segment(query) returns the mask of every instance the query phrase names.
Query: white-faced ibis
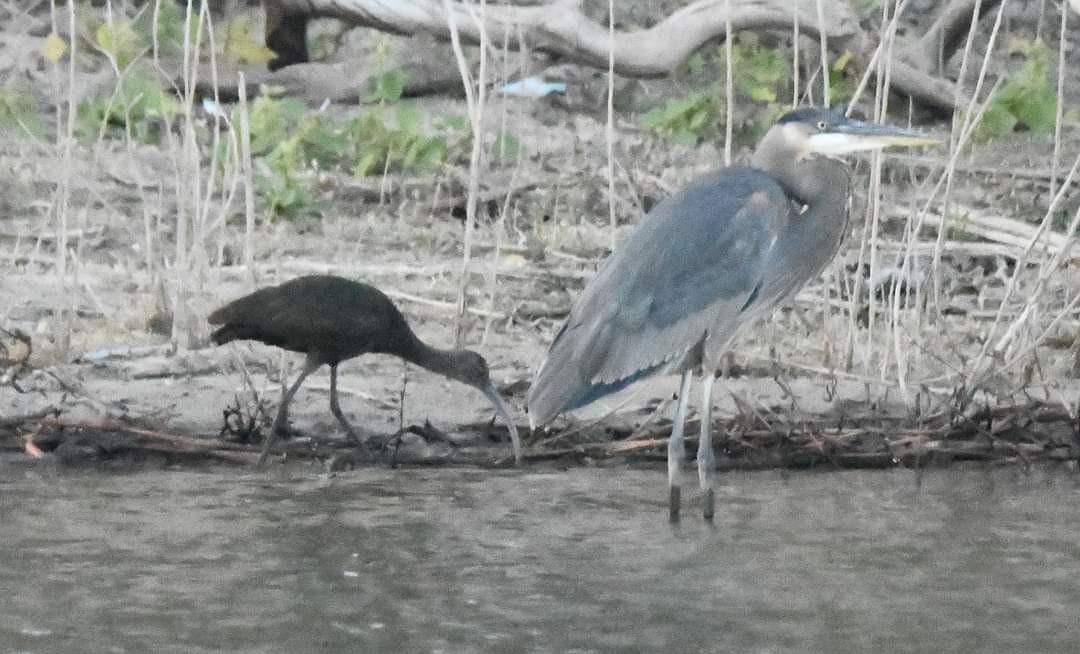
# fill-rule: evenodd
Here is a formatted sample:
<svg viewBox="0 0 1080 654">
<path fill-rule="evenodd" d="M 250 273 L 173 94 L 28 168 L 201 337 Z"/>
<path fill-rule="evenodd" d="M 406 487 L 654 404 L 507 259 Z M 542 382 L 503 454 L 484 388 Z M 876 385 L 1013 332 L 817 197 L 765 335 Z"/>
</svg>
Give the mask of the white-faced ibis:
<svg viewBox="0 0 1080 654">
<path fill-rule="evenodd" d="M 835 256 L 846 228 L 850 195 L 849 170 L 838 157 L 858 151 L 882 149 L 891 145 L 923 145 L 937 142 L 916 132 L 853 120 L 824 108 L 803 108 L 787 113 L 768 131 L 755 152 L 750 167 L 735 166 L 702 177 L 655 206 L 637 230 L 605 262 L 577 300 L 535 378 L 527 400 L 532 426 L 545 424 L 561 412 L 580 407 L 654 373 L 679 372 L 682 377 L 668 453 L 670 516 L 677 519 L 680 505 L 680 472 L 685 453 L 683 437 L 692 372 L 702 372 L 701 428 L 697 459 L 706 519 L 712 518 L 714 458 L 710 426 L 713 382 L 722 356 L 739 328 L 790 298 L 807 282 L 815 278 Z"/>
<path fill-rule="evenodd" d="M 211 336 L 218 345 L 235 340 L 252 340 L 306 354 L 305 366 L 284 396 L 264 446 L 260 462 L 265 460 L 278 430 L 285 426 L 289 404 L 307 376 L 324 364 L 330 365 L 330 410 L 355 444 L 362 442 L 340 409 L 337 394 L 337 367 L 340 362 L 366 353 L 382 353 L 394 355 L 434 372 L 477 388 L 486 395 L 509 430 L 516 462 L 520 464 L 522 455 L 518 432 L 510 414 L 490 379 L 487 363 L 481 355 L 469 350 L 443 350 L 428 346 L 415 335 L 400 312 L 387 296 L 373 286 L 330 275 L 312 275 L 298 278 L 273 287 L 263 288 L 229 303 L 210 314 L 208 323 L 220 326 Z"/>
</svg>

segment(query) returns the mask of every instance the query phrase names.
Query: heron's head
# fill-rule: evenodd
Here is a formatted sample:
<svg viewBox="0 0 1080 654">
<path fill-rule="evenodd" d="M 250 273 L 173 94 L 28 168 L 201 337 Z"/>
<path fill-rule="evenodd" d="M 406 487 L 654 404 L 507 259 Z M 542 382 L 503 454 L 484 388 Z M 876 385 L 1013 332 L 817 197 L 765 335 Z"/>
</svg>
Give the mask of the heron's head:
<svg viewBox="0 0 1080 654">
<path fill-rule="evenodd" d="M 816 107 L 805 107 L 789 112 L 782 116 L 763 141 L 761 147 L 779 148 L 799 159 L 814 155 L 837 157 L 860 151 L 877 150 L 892 146 L 914 146 L 935 144 L 940 142 L 916 131 L 852 119 L 828 109 Z"/>
</svg>

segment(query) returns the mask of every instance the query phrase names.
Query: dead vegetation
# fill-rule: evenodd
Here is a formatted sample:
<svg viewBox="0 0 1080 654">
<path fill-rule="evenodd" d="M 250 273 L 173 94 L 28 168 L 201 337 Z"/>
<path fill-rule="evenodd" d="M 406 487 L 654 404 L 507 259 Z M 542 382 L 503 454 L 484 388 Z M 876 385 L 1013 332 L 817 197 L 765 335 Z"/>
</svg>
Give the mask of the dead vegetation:
<svg viewBox="0 0 1080 654">
<path fill-rule="evenodd" d="M 520 32 L 484 28 L 481 2 L 466 3 L 442 36 L 461 36 L 455 47 L 424 36 L 406 38 L 315 22 L 309 44 L 329 33 L 337 44 L 328 61 L 281 69 L 314 104 L 306 121 L 345 121 L 376 106 L 388 116 L 411 94 L 445 90 L 447 75 L 471 79 L 464 98 L 433 94 L 409 102 L 422 116 L 411 136 L 454 139 L 444 119 L 457 115 L 472 135 L 431 169 L 394 170 L 392 153 L 380 161 L 382 175 L 358 176 L 348 167 L 299 164 L 283 169 L 298 185 L 267 189 L 259 180 L 275 179 L 271 156 L 245 148 L 252 130 L 262 64 L 236 63 L 219 47 L 229 19 L 198 2 L 177 5 L 201 30 L 181 30 L 179 51 L 154 42 L 134 56 L 169 92 L 168 111 L 117 127 L 107 116 L 81 137 L 78 105 L 98 92 L 123 101 L 122 82 L 133 75 L 71 5 L 0 8 L 6 33 L 22 35 L 0 52 L 3 98 L 30 78 L 44 131 L 5 127 L 0 142 L 0 444 L 4 460 L 28 462 L 38 455 L 70 462 L 151 453 L 153 461 L 250 463 L 293 359 L 254 347 L 207 349 L 205 315 L 216 305 L 260 285 L 311 272 L 333 272 L 377 284 L 433 342 L 462 341 L 485 352 L 523 424 L 525 388 L 560 320 L 609 247 L 659 199 L 721 161 L 724 149 L 745 160 L 737 130 L 793 98 L 821 101 L 823 77 L 849 75 L 859 112 L 919 122 L 950 142 L 939 152 L 862 161 L 851 234 L 836 264 L 789 309 L 740 337 L 716 428 L 721 467 L 930 465 L 965 459 L 1019 464 L 1080 457 L 1077 234 L 1080 148 L 1074 107 L 1080 76 L 1063 18 L 1048 2 L 955 2 L 937 16 L 878 2 L 851 29 L 865 30 L 857 75 L 836 64 L 846 52 L 832 42 L 824 69 L 814 31 L 761 30 L 763 43 L 790 58 L 792 74 L 774 103 L 755 100 L 730 87 L 718 98 L 736 130 L 724 145 L 668 143 L 639 125 L 640 114 L 723 74 L 723 66 L 680 71 L 669 79 L 637 81 L 566 64 Z M 377 358 L 343 366 L 344 410 L 386 433 L 401 435 L 398 461 L 419 464 L 505 465 L 504 429 L 489 424 L 481 398 L 415 374 L 404 387 L 401 365 Z M 662 458 L 671 411 L 644 399 L 670 396 L 671 380 L 655 380 L 533 437 L 527 459 L 589 462 Z M 1045 39 L 1054 57 L 1052 85 L 1058 98 L 1050 137 L 1016 130 L 983 144 L 976 127 L 1024 60 L 1011 41 Z M 319 422 L 326 387 L 317 376 L 292 413 L 302 435 L 287 445 L 291 457 L 327 459 L 341 449 L 332 425 Z M 905 56 L 908 66 L 956 84 L 950 120 L 938 120 L 888 89 Z M 542 72 L 567 82 L 567 95 L 516 99 L 496 92 L 507 81 Z M 401 92 L 356 105 L 369 88 L 317 72 L 319 65 L 396 85 L 393 70 L 407 70 Z M 160 13 L 162 2 L 108 2 L 94 14 L 98 27 Z M 310 195 L 293 216 L 274 215 L 269 206 L 294 190 Z M 221 115 L 205 112 L 203 98 L 239 99 Z M 937 59 L 911 58 L 939 37 L 947 46 Z M 62 38 L 67 50 L 52 58 L 50 34 Z M 349 93 L 320 95 L 329 86 Z M 140 106 L 128 96 L 128 116 Z"/>
</svg>

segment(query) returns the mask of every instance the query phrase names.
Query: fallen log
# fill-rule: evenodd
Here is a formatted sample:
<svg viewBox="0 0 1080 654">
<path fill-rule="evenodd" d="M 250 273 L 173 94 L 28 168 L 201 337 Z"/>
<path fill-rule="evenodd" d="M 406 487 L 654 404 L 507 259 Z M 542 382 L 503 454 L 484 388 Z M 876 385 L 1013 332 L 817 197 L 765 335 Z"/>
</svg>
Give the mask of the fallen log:
<svg viewBox="0 0 1080 654">
<path fill-rule="evenodd" d="M 628 77 L 645 78 L 667 76 L 708 41 L 725 36 L 728 24 L 733 31 L 775 29 L 790 32 L 796 22 L 792 3 L 787 0 L 699 0 L 675 12 L 651 27 L 635 31 L 616 31 L 610 42 L 607 27 L 589 19 L 580 9 L 580 0 L 559 0 L 539 6 L 512 6 L 489 4 L 481 10 L 477 3 L 416 0 L 409 2 L 388 2 L 384 0 L 264 0 L 267 14 L 266 44 L 277 53 L 270 70 L 310 61 L 304 38 L 308 21 L 319 16 L 335 17 L 355 25 L 403 35 L 428 34 L 448 40 L 453 23 L 463 41 L 475 44 L 503 40 L 512 49 L 531 49 L 595 68 L 606 69 L 611 56 L 615 73 Z M 824 38 L 833 49 L 851 49 L 865 54 L 873 50 L 875 39 L 861 29 L 852 8 L 842 0 L 797 3 L 799 31 L 813 38 Z M 921 40 L 890 63 L 892 88 L 926 106 L 952 112 L 964 100 L 951 81 L 929 74 L 931 60 L 914 54 L 926 43 Z M 954 48 L 966 18 L 969 22 L 979 0 L 960 0 L 948 6 L 933 27 L 934 33 L 926 37 Z"/>
<path fill-rule="evenodd" d="M 299 52 L 308 19 L 321 16 L 335 17 L 354 25 L 405 35 L 425 33 L 449 40 L 452 20 L 463 40 L 477 45 L 482 40 L 500 40 L 506 33 L 510 49 L 525 47 L 598 68 L 608 67 L 608 27 L 594 22 L 580 11 L 579 0 L 559 0 L 545 5 L 527 6 L 486 5 L 482 14 L 478 3 L 444 2 L 436 0 L 389 1 L 383 0 L 264 0 L 267 16 L 266 44 L 279 55 L 271 66 L 276 68 L 309 60 L 306 48 Z M 792 29 L 793 15 L 789 0 L 699 0 L 677 11 L 650 28 L 631 32 L 616 32 L 613 40 L 615 73 L 630 77 L 659 77 L 669 74 L 706 42 L 725 33 L 728 14 L 725 7 L 729 1 L 731 30 Z M 822 0 L 823 21 L 819 23 L 816 2 L 800 3 L 799 28 L 806 34 L 840 44 L 860 34 L 857 18 L 846 3 L 835 0 Z"/>
</svg>

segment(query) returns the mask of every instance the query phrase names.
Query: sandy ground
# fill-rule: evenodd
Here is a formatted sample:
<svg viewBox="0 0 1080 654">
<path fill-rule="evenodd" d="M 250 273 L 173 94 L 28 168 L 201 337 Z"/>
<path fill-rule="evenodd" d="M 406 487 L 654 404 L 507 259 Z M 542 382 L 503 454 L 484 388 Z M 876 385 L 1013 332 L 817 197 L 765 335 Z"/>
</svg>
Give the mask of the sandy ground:
<svg viewBox="0 0 1080 654">
<path fill-rule="evenodd" d="M 210 264 L 197 276 L 175 270 L 175 160 L 163 148 L 108 142 L 76 148 L 66 171 L 52 147 L 4 137 L 0 146 L 0 326 L 31 334 L 35 351 L 19 383 L 25 392 L 0 386 L 0 417 L 26 415 L 52 406 L 70 426 L 108 415 L 132 419 L 165 434 L 218 438 L 228 406 L 254 410 L 253 394 L 239 370 L 246 366 L 255 390 L 271 413 L 279 398 L 283 372 L 291 380 L 301 357 L 251 343 L 209 347 L 204 316 L 217 305 L 252 290 L 251 272 L 238 263 L 243 231 L 242 202 L 234 202 L 201 244 Z M 471 316 L 465 344 L 483 352 L 524 430 L 526 387 L 562 317 L 610 245 L 603 115 L 575 109 L 573 93 L 568 101 L 494 100 L 487 122 L 511 124 L 524 154 L 517 168 L 497 167 L 484 176 L 482 190 L 495 200 L 482 208 L 509 208 L 502 225 L 482 214 L 475 237 L 469 305 L 485 314 Z M 724 381 L 715 394 L 718 421 L 728 426 L 753 416 L 780 432 L 797 433 L 807 417 L 827 416 L 839 432 L 851 415 L 905 417 L 911 425 L 919 423 L 916 397 L 924 390 L 940 410 L 959 383 L 951 374 L 971 354 L 1004 286 L 1005 260 L 991 256 L 946 256 L 946 299 L 957 312 L 912 328 L 915 342 L 943 346 L 916 352 L 918 375 L 904 398 L 891 374 L 883 376 L 866 360 L 845 373 L 836 367 L 853 322 L 842 312 L 824 311 L 823 295 L 845 303 L 836 280 L 858 271 L 858 247 L 865 227 L 858 196 L 851 237 L 824 282 L 810 285 L 792 310 L 748 331 L 738 343 L 735 365 L 748 374 Z M 334 172 L 323 174 L 320 216 L 259 222 L 255 236 L 258 286 L 313 272 L 331 272 L 366 281 L 391 294 L 424 341 L 447 348 L 454 341 L 454 303 L 462 260 L 461 189 L 466 172 L 459 166 L 422 179 L 355 180 Z M 431 423 L 458 443 L 498 451 L 504 428 L 486 429 L 492 413 L 482 394 L 386 356 L 366 356 L 341 365 L 343 409 L 357 425 L 388 434 L 403 426 Z M 616 240 L 625 236 L 650 205 L 722 160 L 715 144 L 691 148 L 664 143 L 640 131 L 632 115 L 617 117 Z M 1050 203 L 1044 182 L 1021 173 L 1047 167 L 1054 144 L 1019 134 L 968 155 L 956 183 L 956 202 L 1036 222 Z M 608 440 L 635 430 L 675 391 L 676 379 L 657 377 L 556 423 L 554 435 L 569 427 L 568 443 L 539 434 L 532 444 L 540 449 Z M 897 156 L 885 169 L 884 204 L 894 210 L 885 232 L 901 235 L 910 207 L 925 196 L 927 172 L 942 169 L 940 152 Z M 1062 322 L 1057 348 L 1043 348 L 1035 381 L 1046 404 L 1077 397 L 1071 336 L 1076 320 Z M 342 436 L 328 409 L 328 374 L 325 369 L 312 376 L 291 407 L 292 424 L 302 435 L 318 438 Z M 72 181 L 68 246 L 72 254 L 66 275 L 56 269 L 57 228 L 50 212 L 56 187 L 67 173 Z M 1010 379 L 996 384 L 997 401 L 1023 406 L 1031 385 Z M 432 98 L 419 101 L 428 116 L 465 112 L 461 100 Z M 17 449 L 35 422 L 0 426 L 7 447 Z M 446 442 L 408 438 L 416 459 L 452 448 Z M 671 90 L 665 81 L 634 82 L 639 98 L 654 98 Z M 1072 129 L 1061 139 L 1061 162 L 1080 153 L 1080 139 Z M 69 308 L 70 344 L 57 339 L 57 308 Z M 1066 296 L 1077 281 L 1075 266 L 1063 268 L 1055 282 Z M 183 319 L 184 349 L 161 324 L 168 317 Z M 184 312 L 172 310 L 181 277 L 190 294 Z M 1058 210 L 1066 216 L 1080 201 L 1073 187 Z M 855 342 L 881 349 L 857 324 Z M 947 124 L 929 124 L 927 129 L 944 135 Z M 663 451 L 655 446 L 640 451 L 653 458 Z M 659 429 L 669 420 L 671 406 L 665 405 Z M 855 169 L 860 180 L 868 173 L 865 162 Z M 488 279 L 497 270 L 494 299 Z M 579 71 L 583 89 L 593 77 Z"/>
</svg>

